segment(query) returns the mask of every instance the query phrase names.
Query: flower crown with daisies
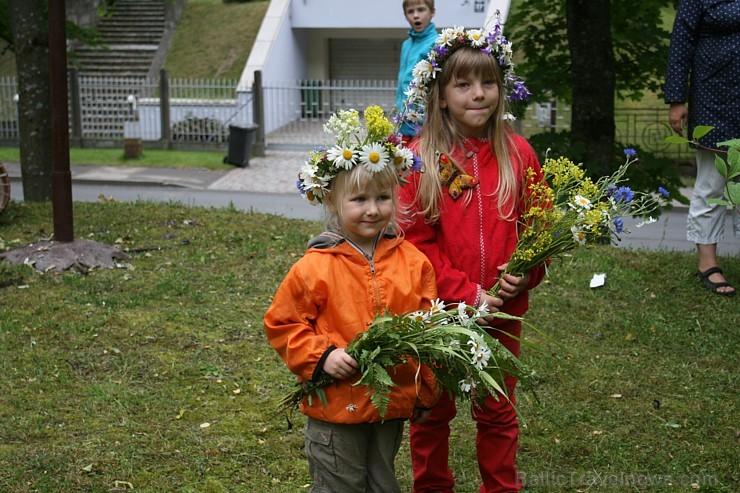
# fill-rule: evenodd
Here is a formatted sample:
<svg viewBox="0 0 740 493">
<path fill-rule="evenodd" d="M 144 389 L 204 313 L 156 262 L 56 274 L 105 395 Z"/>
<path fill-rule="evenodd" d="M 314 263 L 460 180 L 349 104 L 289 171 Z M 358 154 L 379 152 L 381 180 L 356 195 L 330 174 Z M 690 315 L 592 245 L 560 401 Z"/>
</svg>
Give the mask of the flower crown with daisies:
<svg viewBox="0 0 740 493">
<path fill-rule="evenodd" d="M 410 149 L 402 146 L 400 138 L 395 134 L 393 125 L 385 116 L 382 108 L 376 105 L 367 107 L 364 112 L 364 128 L 361 124 L 359 112 L 354 109 L 336 111 L 323 126 L 324 131 L 335 138 L 335 144 L 328 148 L 320 147 L 311 151 L 309 158 L 300 171 L 297 186 L 302 195 L 313 205 L 323 204 L 333 178 L 343 171 L 350 170 L 357 165 L 361 165 L 371 172 L 380 172 L 387 166 L 394 166 L 400 182 L 404 181 L 404 176 L 412 170 L 421 169 L 421 162 Z"/>
<path fill-rule="evenodd" d="M 407 98 L 404 109 L 399 116 L 398 120 L 413 127 L 417 127 L 423 122 L 430 89 L 443 65 L 456 50 L 465 46 L 478 49 L 490 57 L 494 57 L 498 62 L 502 75 L 503 85 L 509 101 L 519 101 L 526 100 L 531 93 L 527 90 L 522 79 L 516 76 L 514 72 L 513 54 L 511 44 L 502 34 L 500 11 L 496 11 L 496 20 L 493 28 L 487 31 L 480 29 L 465 29 L 461 27 L 446 28 L 441 31 L 426 59 L 417 63 L 413 70 L 413 79 L 405 93 Z M 507 114 L 505 119 L 514 119 L 513 115 Z"/>
</svg>

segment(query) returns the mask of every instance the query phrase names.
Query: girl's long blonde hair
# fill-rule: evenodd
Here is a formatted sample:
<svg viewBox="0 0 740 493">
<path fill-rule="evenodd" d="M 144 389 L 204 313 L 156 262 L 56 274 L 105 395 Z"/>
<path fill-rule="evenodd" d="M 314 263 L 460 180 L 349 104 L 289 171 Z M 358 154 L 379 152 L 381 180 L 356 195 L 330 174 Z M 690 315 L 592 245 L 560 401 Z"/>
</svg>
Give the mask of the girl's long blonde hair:
<svg viewBox="0 0 740 493">
<path fill-rule="evenodd" d="M 495 80 L 499 90 L 499 102 L 487 125 L 487 138 L 498 161 L 499 183 L 496 192 L 498 199 L 498 210 L 502 218 L 512 219 L 516 213 L 515 200 L 520 193 L 520 187 L 513 169 L 509 143 L 510 137 L 504 118 L 507 111 L 507 98 L 497 60 L 479 50 L 464 45 L 450 55 L 430 88 L 426 108 L 426 118 L 419 137 L 419 146 L 416 152 L 425 164 L 426 172 L 421 175 L 416 198 L 416 205 L 429 223 L 435 223 L 439 218 L 442 193 L 442 185 L 437 168 L 439 153 L 447 154 L 451 159 L 454 147 L 461 148 L 465 138 L 459 132 L 455 123 L 446 109 L 440 108 L 439 100 L 447 84 L 458 79 L 474 76 Z M 459 164 L 452 162 L 459 169 Z"/>
</svg>

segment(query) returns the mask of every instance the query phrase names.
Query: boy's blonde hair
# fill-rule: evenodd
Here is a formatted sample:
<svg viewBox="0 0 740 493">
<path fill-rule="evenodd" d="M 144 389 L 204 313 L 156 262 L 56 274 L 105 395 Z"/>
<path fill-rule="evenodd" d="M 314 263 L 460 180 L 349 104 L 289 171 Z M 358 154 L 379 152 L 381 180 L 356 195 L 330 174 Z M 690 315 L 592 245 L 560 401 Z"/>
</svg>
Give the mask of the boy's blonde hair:
<svg viewBox="0 0 740 493">
<path fill-rule="evenodd" d="M 460 148 L 464 139 L 447 110 L 440 107 L 439 101 L 446 86 L 455 80 L 472 76 L 479 76 L 484 80 L 491 79 L 495 81 L 499 91 L 499 102 L 488 122 L 486 131 L 489 142 L 498 162 L 499 183 L 497 190 L 499 215 L 503 218 L 510 219 L 515 216 L 515 200 L 521 192 L 512 165 L 512 161 L 509 151 L 509 131 L 504 119 L 507 109 L 506 93 L 497 60 L 478 49 L 462 46 L 449 56 L 430 88 L 426 108 L 426 119 L 419 137 L 418 154 L 429 172 L 421 174 L 416 204 L 429 223 L 435 223 L 440 215 L 440 206 L 442 194 L 442 184 L 437 170 L 439 154 L 446 154 L 452 159 L 454 146 Z M 453 161 L 453 165 L 462 171 L 460 165 Z"/>
<path fill-rule="evenodd" d="M 357 165 L 349 170 L 340 172 L 330 183 L 330 191 L 325 200 L 326 222 L 327 230 L 342 234 L 341 225 L 342 209 L 341 204 L 346 196 L 368 188 L 376 190 L 389 189 L 394 209 L 387 230 L 397 232 L 399 228 L 395 212 L 398 207 L 398 196 L 397 191 L 399 180 L 397 172 L 393 166 L 385 166 L 382 170 L 375 172 L 368 170 L 364 165 Z"/>
<path fill-rule="evenodd" d="M 425 4 L 430 10 L 435 11 L 434 0 L 404 0 L 402 5 L 404 12 L 408 8 L 415 5 L 420 4 Z"/>
</svg>

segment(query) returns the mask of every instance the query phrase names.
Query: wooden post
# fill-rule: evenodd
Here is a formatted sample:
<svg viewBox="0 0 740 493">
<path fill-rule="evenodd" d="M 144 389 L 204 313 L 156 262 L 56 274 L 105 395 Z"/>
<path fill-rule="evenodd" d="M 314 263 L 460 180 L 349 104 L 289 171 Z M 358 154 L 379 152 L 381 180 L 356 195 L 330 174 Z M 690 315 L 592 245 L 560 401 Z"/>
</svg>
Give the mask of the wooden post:
<svg viewBox="0 0 740 493">
<path fill-rule="evenodd" d="M 255 141 L 252 150 L 252 155 L 261 157 L 265 156 L 265 126 L 264 105 L 262 79 L 262 72 L 258 70 L 254 72 L 253 97 L 253 109 L 254 121 L 258 126 Z"/>
<path fill-rule="evenodd" d="M 74 242 L 72 192 L 69 150 L 68 86 L 67 81 L 66 25 L 65 0 L 51 0 L 48 5 L 49 13 L 49 48 L 52 136 L 52 200 L 54 231 L 54 240 L 60 242 Z"/>
<path fill-rule="evenodd" d="M 170 90 L 167 71 L 163 68 L 160 72 L 160 101 L 161 123 L 161 140 L 163 149 L 167 150 L 171 148 L 170 110 Z"/>
</svg>

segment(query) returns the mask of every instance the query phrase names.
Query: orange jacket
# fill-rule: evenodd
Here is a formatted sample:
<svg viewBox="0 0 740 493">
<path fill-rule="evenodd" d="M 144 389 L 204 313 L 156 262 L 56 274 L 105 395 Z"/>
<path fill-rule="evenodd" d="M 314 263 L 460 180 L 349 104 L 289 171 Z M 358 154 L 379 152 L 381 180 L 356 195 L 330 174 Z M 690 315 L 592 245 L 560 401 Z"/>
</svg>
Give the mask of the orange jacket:
<svg viewBox="0 0 740 493">
<path fill-rule="evenodd" d="M 368 259 L 360 250 L 343 238 L 331 233 L 326 233 L 311 241 L 305 255 L 292 267 L 280 286 L 264 318 L 265 331 L 269 341 L 300 381 L 312 380 L 322 374 L 325 355 L 336 348 L 345 348 L 357 334 L 364 332 L 377 314 L 386 310 L 398 314 L 429 307 L 436 294 L 434 271 L 429 261 L 411 243 L 389 235 L 379 239 L 372 259 Z M 334 423 L 369 423 L 381 421 L 378 411 L 371 403 L 366 387 L 352 387 L 359 375 L 347 380 L 337 381 L 325 387 L 327 406 L 323 405 L 320 399 L 314 398 L 310 407 L 306 398 L 301 404 L 301 412 L 313 418 Z M 385 419 L 407 418 L 412 415 L 414 407 L 431 407 L 436 399 L 436 393 L 427 382 L 433 382 L 433 376 L 427 367 L 416 380 L 416 364 L 403 364 L 389 371 L 394 383 Z"/>
</svg>

